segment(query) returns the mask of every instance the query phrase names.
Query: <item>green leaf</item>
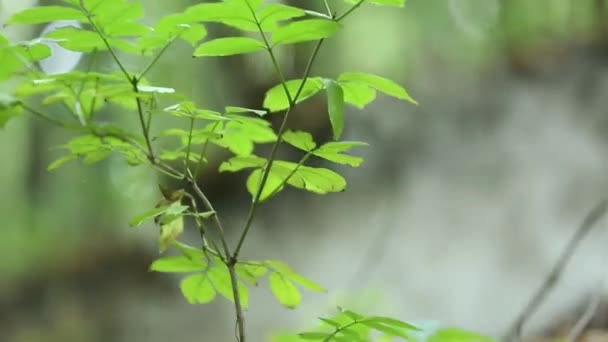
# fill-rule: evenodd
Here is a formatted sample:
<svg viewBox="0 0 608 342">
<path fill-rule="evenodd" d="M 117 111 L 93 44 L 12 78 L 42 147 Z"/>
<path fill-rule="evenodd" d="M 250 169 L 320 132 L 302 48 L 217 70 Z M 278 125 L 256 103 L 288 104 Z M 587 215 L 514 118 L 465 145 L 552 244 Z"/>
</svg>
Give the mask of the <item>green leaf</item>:
<svg viewBox="0 0 608 342">
<path fill-rule="evenodd" d="M 342 308 L 339 307 L 339 310 L 347 316 L 353 320 L 361 320 L 365 318 L 366 317 L 353 311 Z"/>
<path fill-rule="evenodd" d="M 411 338 L 406 332 L 397 328 L 379 323 L 375 321 L 372 321 L 365 319 L 361 321 L 361 323 L 374 329 L 388 335 L 401 337 L 407 340 Z"/>
<path fill-rule="evenodd" d="M 278 273 L 274 272 L 269 275 L 269 283 L 271 291 L 280 304 L 288 308 L 293 309 L 299 305 L 301 301 L 301 295 L 299 291 L 293 283 L 286 279 Z"/>
<path fill-rule="evenodd" d="M 203 258 L 207 256 L 200 248 L 196 248 L 188 245 L 184 243 L 177 241 L 176 241 L 175 245 L 176 247 L 182 254 L 184 256 L 191 259 L 199 259 Z"/>
<path fill-rule="evenodd" d="M 207 274 L 217 292 L 230 301 L 234 302 L 232 287 L 230 276 L 228 269 L 223 265 L 210 269 Z M 238 282 L 239 299 L 243 308 L 248 308 L 248 289 L 240 282 Z"/>
<path fill-rule="evenodd" d="M 333 136 L 334 140 L 338 140 L 343 132 L 344 122 L 344 93 L 340 85 L 336 82 L 332 80 L 328 79 L 324 79 L 325 86 L 327 94 L 327 100 L 329 117 L 332 128 Z"/>
<path fill-rule="evenodd" d="M 163 213 L 167 210 L 167 206 L 162 206 L 164 207 L 155 208 L 151 210 L 145 212 L 131 219 L 130 224 L 130 226 L 135 227 L 140 226 L 143 222 L 147 220 L 155 217 Z"/>
<path fill-rule="evenodd" d="M 290 104 L 283 85 L 280 84 L 268 90 L 265 95 L 263 106 L 273 112 L 277 112 L 289 108 Z M 322 90 L 324 86 L 321 78 L 314 77 L 307 79 L 297 99 L 296 103 L 299 103 L 311 97 L 321 90 Z M 302 83 L 301 79 L 287 81 L 285 84 L 289 92 L 292 101 L 300 88 Z"/>
<path fill-rule="evenodd" d="M 137 88 L 140 92 L 149 93 L 167 94 L 176 92 L 174 91 L 176 90 L 172 88 L 142 85 L 138 85 Z"/>
<path fill-rule="evenodd" d="M 184 297 L 187 299 L 188 303 L 193 304 L 205 304 L 211 302 L 216 297 L 216 292 L 208 278 L 206 274 L 195 274 L 184 278 L 180 284 L 180 288 Z"/>
<path fill-rule="evenodd" d="M 155 260 L 150 266 L 150 270 L 152 271 L 168 273 L 178 273 L 200 271 L 205 269 L 208 267 L 206 262 L 201 259 L 193 259 L 183 256 L 169 256 Z"/>
<path fill-rule="evenodd" d="M 345 102 L 350 104 L 360 109 L 362 109 L 368 104 L 372 102 L 376 97 L 376 91 L 374 88 L 370 87 L 365 84 L 352 82 L 338 82 L 340 85 L 344 93 L 344 98 Z"/>
<path fill-rule="evenodd" d="M 284 277 L 288 279 L 309 290 L 317 292 L 327 292 L 327 290 L 315 282 L 306 278 L 292 270 L 288 265 L 281 261 L 277 260 L 267 260 L 265 263 L 270 267 L 274 269 L 276 273 L 280 273 Z"/>
<path fill-rule="evenodd" d="M 37 24 L 51 22 L 55 21 L 72 20 L 83 22 L 87 21 L 86 15 L 79 10 L 70 7 L 62 6 L 37 6 L 22 11 L 15 14 L 7 20 L 6 24 Z"/>
<path fill-rule="evenodd" d="M 263 167 L 266 163 L 266 159 L 255 156 L 238 156 L 229 159 L 220 164 L 219 171 L 222 172 L 227 171 L 234 172 L 249 168 Z"/>
<path fill-rule="evenodd" d="M 253 151 L 254 143 L 268 143 L 275 142 L 277 137 L 269 122 L 262 119 L 232 114 L 225 115 L 232 120 L 224 125 L 224 130 L 219 133 L 223 134 L 221 139 L 213 139 L 212 142 L 220 146 L 227 148 L 237 155 L 244 156 L 250 155 Z"/>
<path fill-rule="evenodd" d="M 238 0 L 236 1 L 230 1 L 207 3 L 203 3 L 192 6 L 187 9 L 186 13 L 198 21 L 207 22 L 215 22 L 234 27 L 243 31 L 256 32 L 258 31 L 258 27 L 253 19 L 251 11 L 246 2 L 242 0 Z M 257 5 L 251 6 L 255 9 Z"/>
<path fill-rule="evenodd" d="M 226 113 L 253 113 L 261 117 L 262 117 L 268 113 L 267 111 L 263 110 L 254 109 L 242 107 L 232 106 L 226 106 L 225 109 Z"/>
<path fill-rule="evenodd" d="M 251 284 L 257 287 L 257 278 L 264 276 L 267 272 L 267 268 L 263 264 L 255 262 L 251 262 L 243 263 L 239 262 L 235 267 L 235 269 L 239 277 Z"/>
<path fill-rule="evenodd" d="M 286 275 L 289 279 L 302 287 L 312 291 L 322 293 L 326 293 L 327 291 L 326 289 L 317 283 L 298 274 L 295 273 L 291 273 L 293 274 Z"/>
<path fill-rule="evenodd" d="M 163 253 L 165 251 L 172 245 L 174 244 L 179 236 L 183 231 L 183 216 L 177 216 L 175 217 L 167 217 L 166 221 L 160 226 L 160 230 L 161 230 L 158 243 L 159 243 L 159 252 Z"/>
<path fill-rule="evenodd" d="M 176 216 L 181 214 L 188 209 L 188 206 L 181 205 L 179 201 L 175 201 L 165 209 L 165 214 L 171 216 Z"/>
<path fill-rule="evenodd" d="M 66 155 L 59 158 L 54 161 L 47 167 L 47 171 L 52 171 L 58 168 L 64 164 L 70 161 L 77 159 L 78 157 L 77 155 L 69 154 L 71 155 Z"/>
<path fill-rule="evenodd" d="M 445 328 L 438 331 L 431 336 L 427 338 L 427 342 L 495 342 L 498 341 L 493 338 L 476 333 L 456 328 Z"/>
<path fill-rule="evenodd" d="M 6 97 L 6 100 L 4 97 L 0 97 L 0 128 L 3 128 L 9 120 L 22 114 L 23 109 L 19 102 L 15 100 L 11 97 Z"/>
<path fill-rule="evenodd" d="M 346 186 L 346 182 L 343 177 L 331 170 L 323 168 L 316 168 L 305 166 L 300 166 L 293 176 L 292 176 L 287 183 L 297 188 L 305 189 L 305 190 L 319 194 L 325 194 L 329 192 L 340 192 L 345 190 Z M 277 166 L 288 166 L 285 162 L 280 161 L 276 162 Z"/>
<path fill-rule="evenodd" d="M 284 177 L 282 177 L 271 171 L 268 175 L 265 183 L 264 188 L 261 193 L 259 200 L 261 202 L 266 200 L 276 193 L 282 190 L 282 185 Z M 262 169 L 256 169 L 251 173 L 247 179 L 246 184 L 247 189 L 251 196 L 255 197 L 258 191 L 262 177 Z"/>
<path fill-rule="evenodd" d="M 256 16 L 261 27 L 265 31 L 276 29 L 278 22 L 295 18 L 304 16 L 306 13 L 303 9 L 278 3 L 271 3 L 265 5 L 262 9 L 257 12 Z"/>
<path fill-rule="evenodd" d="M 273 46 L 287 44 L 318 40 L 327 38 L 333 35 L 341 28 L 341 24 L 331 20 L 317 19 L 308 19 L 291 23 L 276 29 L 272 32 L 272 42 Z"/>
<path fill-rule="evenodd" d="M 358 167 L 363 162 L 363 158 L 357 157 L 342 153 L 343 152 L 350 149 L 354 147 L 364 146 L 368 146 L 368 143 L 358 142 L 341 141 L 339 142 L 330 142 L 323 145 L 313 152 L 314 155 L 322 158 L 336 163 L 345 165 L 349 165 L 353 167 Z"/>
<path fill-rule="evenodd" d="M 409 330 L 419 331 L 420 329 L 406 322 L 404 322 L 400 320 L 388 317 L 380 316 L 373 316 L 365 319 L 366 321 L 371 322 L 375 322 L 391 326 L 398 328 Z"/>
<path fill-rule="evenodd" d="M 297 334 L 299 337 L 305 340 L 323 340 L 327 338 L 330 334 L 331 333 L 325 332 L 305 332 Z"/>
<path fill-rule="evenodd" d="M 263 50 L 265 49 L 265 45 L 261 42 L 255 39 L 246 37 L 227 37 L 225 38 L 219 38 L 203 43 L 196 48 L 193 55 L 197 57 L 204 56 L 226 56 L 250 53 Z"/>
<path fill-rule="evenodd" d="M 307 132 L 301 131 L 295 131 L 287 130 L 283 135 L 283 141 L 297 148 L 301 149 L 305 151 L 310 151 L 316 148 L 316 143 L 315 143 L 311 134 Z"/>
<path fill-rule="evenodd" d="M 97 50 L 102 51 L 107 50 L 106 45 L 97 33 L 87 30 L 69 26 L 67 27 L 61 27 L 48 33 L 45 37 L 54 40 L 62 47 L 68 50 L 80 52 L 92 52 Z"/>
<path fill-rule="evenodd" d="M 412 103 L 417 104 L 417 102 L 409 95 L 405 89 L 393 81 L 376 75 L 366 73 L 354 72 L 348 72 L 341 74 L 338 80 L 340 82 L 352 82 L 366 85 L 386 94 Z"/>
</svg>

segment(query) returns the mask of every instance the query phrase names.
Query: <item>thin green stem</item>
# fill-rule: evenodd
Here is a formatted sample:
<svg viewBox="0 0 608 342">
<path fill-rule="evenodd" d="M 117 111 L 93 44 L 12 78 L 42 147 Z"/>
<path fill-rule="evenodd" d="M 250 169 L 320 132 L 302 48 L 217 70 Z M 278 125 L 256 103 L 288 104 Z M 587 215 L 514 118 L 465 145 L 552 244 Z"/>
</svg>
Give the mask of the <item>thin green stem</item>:
<svg viewBox="0 0 608 342">
<path fill-rule="evenodd" d="M 206 154 L 209 143 L 210 138 L 207 138 L 204 143 L 203 146 L 200 156 L 194 171 L 193 178 L 197 179 L 200 169 L 201 168 L 205 158 L 205 154 Z M 220 121 L 216 122 L 212 128 L 211 133 L 214 133 L 216 129 L 220 122 L 218 122 Z"/>
<path fill-rule="evenodd" d="M 340 332 L 354 325 L 362 323 L 362 321 L 354 320 L 354 321 L 343 326 L 336 328 L 334 332 L 323 339 L 323 342 L 327 342 L 331 341 L 332 338 Z"/>
<path fill-rule="evenodd" d="M 344 19 L 359 7 L 367 0 L 361 0 L 355 4 L 350 8 L 343 14 L 334 20 L 338 22 Z"/>
<path fill-rule="evenodd" d="M 301 85 L 295 95 L 294 99 L 290 101 L 290 105 L 285 114 L 277 135 L 277 140 L 273 145 L 269 159 L 263 171 L 260 183 L 252 202 L 240 237 L 236 248 L 233 255 L 233 259 L 237 259 L 243 244 L 250 229 L 264 187 L 266 183 L 280 144 L 284 133 L 290 112 L 302 91 L 305 83 L 309 76 L 313 65 L 322 44 L 324 40 L 319 40 L 314 49 L 308 62 Z"/>
<path fill-rule="evenodd" d="M 191 149 L 192 137 L 193 130 L 195 119 L 194 117 L 191 117 L 190 120 L 189 132 L 188 137 L 187 149 L 186 153 L 186 157 L 184 161 L 184 174 L 188 174 L 188 166 Z"/>
<path fill-rule="evenodd" d="M 311 152 L 306 153 L 300 160 L 296 166 L 287 176 L 271 193 L 268 197 L 269 198 L 275 195 L 282 187 L 286 185 L 289 180 L 297 171 L 308 159 L 312 154 L 312 150 Z"/>
<path fill-rule="evenodd" d="M 195 198 L 190 194 L 186 192 L 185 196 L 189 198 L 192 206 L 195 211 L 194 219 L 198 227 L 199 232 L 201 239 L 202 245 L 202 249 L 205 253 L 209 251 L 208 240 L 210 237 L 204 226 L 204 224 L 200 216 L 196 215 L 200 212 L 197 205 Z M 217 245 L 214 239 L 210 239 L 213 248 L 217 251 L 219 250 Z M 219 258 L 223 260 L 225 259 L 220 253 Z"/>
<path fill-rule="evenodd" d="M 156 63 L 164 53 L 167 49 L 173 42 L 174 41 L 173 39 L 166 43 L 165 45 L 153 59 L 143 70 L 137 78 L 138 81 L 142 79 L 146 74 Z"/>
<path fill-rule="evenodd" d="M 215 223 L 217 227 L 221 242 L 225 255 L 225 260 L 229 261 L 231 255 L 229 247 L 226 240 L 225 231 L 217 213 L 213 206 L 204 193 L 198 185 L 191 172 L 188 169 L 188 176 L 190 181 L 197 196 L 200 198 L 207 209 L 214 212 L 213 218 Z"/>
<path fill-rule="evenodd" d="M 92 28 L 99 36 L 108 50 L 112 58 L 127 79 L 133 86 L 133 90 L 136 94 L 136 98 L 137 108 L 140 124 L 142 128 L 145 141 L 150 155 L 148 156 L 152 163 L 155 163 L 155 158 L 154 153 L 149 136 L 149 125 L 146 125 L 143 115 L 143 110 L 141 101 L 138 95 L 139 91 L 138 86 L 139 80 L 136 76 L 131 77 L 131 76 L 122 63 L 116 54 L 114 50 L 105 36 L 105 35 L 97 26 L 91 17 L 91 13 L 82 6 L 80 7 L 85 13 L 88 20 Z"/>
<path fill-rule="evenodd" d="M 62 128 L 76 130 L 81 127 L 79 126 L 73 126 L 65 123 L 59 120 L 39 111 L 31 107 L 30 107 L 24 103 L 20 102 L 19 105 L 36 116 L 43 119 L 48 121 Z"/>
<path fill-rule="evenodd" d="M 155 162 L 155 158 L 149 135 L 149 125 L 147 126 L 144 120 L 143 107 L 141 101 L 137 95 L 139 94 L 137 80 L 133 79 L 132 81 L 133 89 L 136 94 L 136 101 L 138 116 L 142 130 L 145 142 L 148 149 L 149 157 L 152 162 Z"/>
<path fill-rule="evenodd" d="M 280 67 L 277 59 L 274 53 L 273 48 L 270 44 L 263 29 L 262 30 L 261 24 L 257 18 L 255 10 L 251 6 L 247 0 L 246 2 L 251 14 L 255 21 L 256 25 L 265 45 L 266 49 L 268 52 L 275 70 L 279 76 L 282 85 L 287 97 L 289 103 L 293 103 L 292 98 L 286 83 L 286 79 Z"/>
<path fill-rule="evenodd" d="M 93 20 L 90 12 L 83 7 L 80 8 L 85 14 L 89 23 L 93 29 L 99 36 L 108 50 L 112 58 L 125 76 L 129 80 L 131 80 L 131 76 L 128 72 L 124 66 L 120 61 L 115 52 L 109 43 L 105 35 L 97 26 Z"/>
<path fill-rule="evenodd" d="M 332 12 L 328 2 L 328 0 L 323 0 L 324 2 L 325 7 L 327 11 L 328 16 L 332 17 Z"/>
</svg>

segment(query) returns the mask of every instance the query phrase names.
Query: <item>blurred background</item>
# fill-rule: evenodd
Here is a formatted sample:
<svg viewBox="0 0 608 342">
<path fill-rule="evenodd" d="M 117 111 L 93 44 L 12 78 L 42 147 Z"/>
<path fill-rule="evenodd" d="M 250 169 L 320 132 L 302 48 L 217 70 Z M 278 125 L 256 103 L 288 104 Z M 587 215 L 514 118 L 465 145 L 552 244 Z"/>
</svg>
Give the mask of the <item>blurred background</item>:
<svg viewBox="0 0 608 342">
<path fill-rule="evenodd" d="M 368 141 L 371 146 L 355 151 L 366 159 L 358 170 L 327 165 L 347 177 L 347 192 L 322 196 L 288 190 L 261 207 L 243 254 L 247 258 L 280 259 L 330 289 L 327 295 L 304 292 L 303 306 L 287 311 L 274 301 L 265 285 L 252 291 L 246 326 L 252 341 L 267 341 L 277 332 L 304 329 L 337 305 L 407 320 L 460 326 L 497 336 L 504 334 L 544 279 L 586 213 L 607 195 L 608 183 L 608 0 L 407 0 L 404 10 L 365 5 L 345 21 L 345 29 L 325 44 L 312 74 L 334 77 L 345 71 L 366 71 L 390 78 L 404 85 L 420 106 L 381 96 L 363 111 L 348 108 L 344 139 Z M 128 219 L 155 205 L 159 197 L 157 182 L 168 182 L 144 167 L 130 167 L 117 157 L 89 167 L 74 162 L 53 173 L 45 167 L 62 153 L 52 148 L 63 143 L 71 136 L 33 117 L 25 116 L 10 122 L 0 133 L 0 218 L 0 341 L 14 342 L 125 341 L 234 341 L 233 306 L 221 298 L 206 306 L 189 306 L 179 292 L 179 278 L 146 272 L 151 261 L 158 257 L 156 227 L 128 228 Z M 180 43 L 172 47 L 148 76 L 155 84 L 174 87 L 208 108 L 219 109 L 226 105 L 260 108 L 265 91 L 278 81 L 265 54 L 220 59 L 192 59 L 192 48 Z M 547 336 L 568 330 L 592 297 L 608 295 L 603 280 L 608 275 L 607 228 L 602 220 L 583 243 L 550 297 L 526 327 L 526 336 Z M 219 174 L 210 167 L 199 181 L 219 210 L 234 239 L 243 221 L 249 200 L 241 174 Z M 290 121 L 291 128 L 311 130 L 319 142 L 331 137 L 323 95 L 304 102 Z M 301 77 L 311 46 L 303 44 L 277 51 L 288 78 Z M 194 1 L 144 1 L 146 20 L 152 23 L 164 14 L 183 10 Z M 51 73 L 87 64 L 76 55 L 59 53 L 43 63 Z M 0 25 L 14 12 L 38 4 L 31 0 L 0 0 Z M 36 38 L 46 27 L 13 26 L 0 29 L 14 40 Z M 323 11 L 322 2 L 288 0 L 290 4 Z M 608 327 L 602 303 L 591 328 Z M 100 54 L 96 63 L 102 72 L 113 69 L 109 56 Z M 208 29 L 211 37 L 233 32 L 212 24 Z M 329 1 L 337 12 L 348 8 L 341 0 Z M 228 154 L 217 149 L 211 158 L 216 164 Z M 183 239 L 195 244 L 197 235 L 192 228 Z M 127 125 L 136 124 L 136 117 L 117 115 Z M 127 64 L 136 70 L 144 62 L 129 59 Z M 176 123 L 157 121 L 157 130 Z M 297 158 L 286 150 L 284 158 Z"/>
</svg>

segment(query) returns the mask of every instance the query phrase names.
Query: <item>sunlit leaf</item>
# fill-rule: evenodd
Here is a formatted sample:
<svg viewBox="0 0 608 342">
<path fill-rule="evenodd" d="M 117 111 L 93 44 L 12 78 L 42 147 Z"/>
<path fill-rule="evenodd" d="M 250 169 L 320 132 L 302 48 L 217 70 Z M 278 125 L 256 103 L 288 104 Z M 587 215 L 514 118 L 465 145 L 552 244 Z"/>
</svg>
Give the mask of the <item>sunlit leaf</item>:
<svg viewBox="0 0 608 342">
<path fill-rule="evenodd" d="M 207 274 L 217 292 L 230 301 L 234 301 L 232 286 L 230 275 L 228 270 L 224 265 L 215 267 L 208 271 Z M 238 282 L 239 299 L 243 308 L 248 308 L 248 291 L 246 287 L 240 282 Z"/>
<path fill-rule="evenodd" d="M 477 333 L 464 330 L 456 328 L 444 328 L 434 333 L 432 336 L 428 337 L 426 341 L 431 342 L 497 342 L 497 340 L 487 336 L 482 335 Z"/>
<path fill-rule="evenodd" d="M 142 92 L 151 93 L 156 93 L 163 94 L 174 93 L 176 89 L 164 87 L 151 86 L 143 85 L 138 85 L 137 89 Z"/>
<path fill-rule="evenodd" d="M 269 275 L 269 283 L 271 291 L 280 304 L 288 308 L 293 309 L 297 307 L 300 303 L 302 298 L 300 293 L 296 286 L 290 281 L 286 279 L 281 275 L 275 272 L 274 272 Z"/>
<path fill-rule="evenodd" d="M 285 263 L 281 261 L 277 260 L 266 260 L 265 263 L 276 272 L 281 274 L 283 277 L 288 279 L 309 290 L 317 292 L 327 292 L 327 290 L 320 285 L 313 281 L 297 273 L 293 270 Z"/>
<path fill-rule="evenodd" d="M 303 131 L 297 131 L 287 130 L 283 135 L 283 140 L 287 143 L 302 150 L 306 151 L 310 151 L 316 148 L 316 143 L 315 143 L 311 134 L 307 132 Z"/>
<path fill-rule="evenodd" d="M 263 105 L 272 112 L 280 111 L 289 108 L 290 104 L 283 85 L 279 84 L 270 89 L 266 92 Z M 323 89 L 323 83 L 321 78 L 314 77 L 307 79 L 297 99 L 296 103 L 301 102 L 311 97 L 321 90 Z M 285 84 L 289 92 L 292 101 L 303 83 L 301 79 L 287 81 Z"/>
<path fill-rule="evenodd" d="M 207 3 L 202 3 L 192 6 L 187 9 L 186 13 L 198 21 L 207 22 L 216 22 L 231 26 L 245 31 L 256 32 L 258 28 L 254 20 L 250 9 L 246 2 L 242 0 L 230 1 Z"/>
<path fill-rule="evenodd" d="M 253 113 L 261 117 L 267 114 L 268 112 L 264 110 L 254 109 L 241 107 L 231 106 L 226 106 L 225 109 L 226 113 Z"/>
<path fill-rule="evenodd" d="M 417 102 L 409 95 L 405 89 L 393 81 L 376 75 L 366 73 L 354 72 L 347 72 L 342 74 L 341 74 L 338 80 L 340 83 L 345 82 L 350 82 L 362 84 L 373 88 L 388 95 L 417 104 Z"/>
<path fill-rule="evenodd" d="M 66 155 L 59 158 L 54 161 L 47 167 L 47 171 L 52 171 L 58 168 L 64 164 L 73 160 L 75 160 L 79 157 L 77 155 L 69 154 L 71 155 Z"/>
<path fill-rule="evenodd" d="M 219 38 L 203 43 L 196 48 L 193 55 L 197 57 L 204 56 L 225 56 L 243 54 L 264 50 L 265 46 L 262 42 L 252 38 L 244 37 L 228 37 L 224 38 Z"/>
<path fill-rule="evenodd" d="M 295 22 L 279 27 L 272 32 L 272 45 L 289 44 L 317 40 L 327 38 L 336 33 L 341 27 L 341 25 L 335 21 L 319 19 L 308 19 Z"/>
<path fill-rule="evenodd" d="M 329 117 L 332 129 L 333 135 L 334 140 L 338 140 L 342 133 L 344 125 L 344 93 L 340 85 L 336 82 L 332 80 L 328 79 L 324 79 L 325 86 L 327 95 L 327 101 Z"/>
<path fill-rule="evenodd" d="M 130 222 L 130 226 L 135 227 L 139 226 L 145 221 L 149 219 L 151 219 L 163 213 L 167 210 L 167 206 L 162 206 L 164 207 L 155 208 L 147 211 L 132 218 Z"/>
<path fill-rule="evenodd" d="M 361 142 L 356 142 L 340 141 L 338 142 L 330 142 L 323 145 L 313 152 L 314 155 L 333 162 L 340 164 L 344 164 L 349 165 L 353 167 L 358 167 L 363 162 L 363 158 L 350 155 L 342 153 L 354 147 L 362 146 L 366 146 L 369 144 Z"/>
<path fill-rule="evenodd" d="M 225 161 L 220 165 L 219 170 L 220 172 L 229 171 L 234 172 L 239 171 L 246 168 L 263 167 L 266 163 L 266 159 L 251 155 L 252 156 L 241 156 L 233 157 Z"/>
<path fill-rule="evenodd" d="M 263 276 L 267 273 L 267 267 L 260 263 L 252 262 L 243 263 L 239 262 L 235 267 L 237 273 L 239 277 L 240 277 L 244 280 L 253 285 L 257 285 L 257 279 Z"/>
<path fill-rule="evenodd" d="M 376 97 L 376 90 L 373 88 L 365 84 L 353 82 L 348 82 L 342 81 L 337 83 L 339 83 L 344 93 L 344 98 L 345 102 L 354 106 L 360 109 L 362 109 L 368 104 L 372 102 Z"/>
<path fill-rule="evenodd" d="M 92 52 L 96 50 L 102 51 L 107 49 L 107 48 L 103 41 L 97 33 L 91 31 L 70 26 L 61 27 L 48 33 L 45 37 L 54 40 L 62 47 L 68 50 L 80 52 Z"/>
<path fill-rule="evenodd" d="M 168 273 L 174 273 L 191 272 L 203 270 L 207 268 L 207 263 L 202 259 L 193 259 L 183 256 L 169 256 L 167 257 L 163 257 L 156 260 L 150 265 L 150 270 L 152 271 Z"/>
<path fill-rule="evenodd" d="M 209 279 L 206 274 L 195 274 L 186 277 L 181 281 L 180 286 L 183 296 L 187 299 L 188 303 L 193 304 L 205 304 L 211 302 L 216 296 L 216 292 Z"/>
<path fill-rule="evenodd" d="M 278 24 L 278 22 L 295 18 L 304 16 L 306 13 L 303 9 L 278 3 L 271 3 L 267 4 L 259 10 L 256 16 L 260 25 L 263 30 L 272 30 L 276 28 Z"/>
<path fill-rule="evenodd" d="M 9 24 L 38 24 L 56 21 L 73 20 L 84 22 L 87 20 L 86 15 L 79 10 L 74 8 L 63 6 L 37 6 L 22 11 L 15 14 L 8 19 L 6 23 Z"/>
<path fill-rule="evenodd" d="M 371 322 L 375 322 L 397 328 L 401 328 L 402 329 L 418 331 L 419 329 L 413 325 L 403 321 L 396 319 L 388 317 L 380 316 L 373 316 L 371 317 L 367 317 L 364 321 Z"/>
<path fill-rule="evenodd" d="M 19 102 L 11 97 L 7 96 L 2 96 L 0 99 L 0 128 L 3 128 L 9 120 L 20 115 L 23 111 L 22 107 Z"/>
<path fill-rule="evenodd" d="M 324 341 L 331 334 L 328 332 L 302 332 L 304 333 L 299 333 L 298 336 L 302 339 L 307 340 L 320 341 Z"/>
<path fill-rule="evenodd" d="M 264 201 L 270 198 L 270 196 L 282 190 L 282 185 L 284 177 L 282 177 L 271 171 L 268 175 L 263 189 L 260 196 L 259 201 Z M 255 197 L 258 191 L 262 177 L 262 169 L 256 169 L 251 173 L 247 179 L 246 184 L 247 189 L 250 194 Z"/>
</svg>

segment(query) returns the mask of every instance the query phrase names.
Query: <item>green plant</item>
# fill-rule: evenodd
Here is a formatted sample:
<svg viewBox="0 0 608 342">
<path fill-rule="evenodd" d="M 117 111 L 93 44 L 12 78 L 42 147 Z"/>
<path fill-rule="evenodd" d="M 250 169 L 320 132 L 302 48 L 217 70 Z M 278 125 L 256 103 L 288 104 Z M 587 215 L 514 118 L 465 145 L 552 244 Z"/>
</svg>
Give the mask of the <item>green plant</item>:
<svg viewBox="0 0 608 342">
<path fill-rule="evenodd" d="M 59 20 L 75 20 L 84 27 L 60 27 L 38 39 L 13 43 L 0 33 L 0 81 L 9 80 L 17 85 L 12 93 L 0 93 L 0 126 L 23 112 L 28 112 L 76 135 L 61 147 L 67 153 L 49 165 L 48 169 L 53 170 L 72 160 L 81 160 L 86 164 L 97 163 L 112 154 L 119 154 L 131 165 L 146 165 L 182 183 L 184 188 L 170 189 L 161 186 L 162 197 L 156 207 L 132 219 L 131 225 L 135 227 L 152 218 L 159 227 L 159 252 L 175 247 L 181 254 L 161 257 L 150 266 L 152 271 L 184 274 L 180 287 L 188 303 L 209 303 L 219 295 L 234 303 L 239 341 L 246 342 L 244 310 L 248 305 L 248 286 L 255 286 L 261 277 L 268 277 L 270 289 L 278 301 L 287 308 L 295 308 L 302 301 L 299 287 L 323 293 L 324 288 L 294 271 L 279 260 L 243 260 L 240 253 L 252 225 L 258 206 L 289 186 L 319 194 L 344 191 L 346 184 L 344 178 L 332 170 L 306 165 L 310 158 L 320 158 L 334 163 L 358 167 L 363 160 L 346 152 L 366 143 L 340 140 L 344 123 L 344 108 L 346 104 L 362 108 L 375 99 L 377 92 L 415 103 L 403 88 L 389 79 L 367 73 L 344 72 L 336 79 L 313 76 L 312 70 L 319 51 L 326 39 L 338 33 L 347 17 L 364 3 L 401 7 L 405 0 L 345 0 L 351 7 L 343 13 L 335 14 L 325 0 L 326 13 L 260 0 L 232 0 L 194 5 L 181 12 L 164 16 L 152 27 L 139 22 L 143 14 L 142 3 L 123 0 L 63 0 L 64 5 L 34 7 L 13 15 L 6 24 L 36 24 Z M 198 107 L 196 103 L 170 88 L 155 85 L 145 78 L 163 53 L 177 40 L 192 45 L 194 57 L 224 56 L 260 52 L 266 52 L 281 82 L 266 92 L 263 110 L 227 105 L 222 112 Z M 252 200 L 235 246 L 228 243 L 220 216 L 196 181 L 206 164 L 206 153 L 210 144 L 227 149 L 235 155 L 219 165 L 220 172 L 249 171 L 246 186 Z M 372 330 L 382 333 L 384 341 L 396 337 L 412 339 L 418 329 L 411 324 L 387 317 L 368 317 L 342 308 L 335 317 L 321 318 L 322 328 L 285 338 L 291 340 L 345 341 L 368 341 Z M 54 42 L 68 50 L 91 54 L 107 51 L 117 68 L 116 72 L 105 73 L 89 70 L 49 75 L 38 69 L 36 63 L 50 55 L 49 42 Z M 295 105 L 323 92 L 326 94 L 329 120 L 334 140 L 318 146 L 309 132 L 286 130 L 288 119 Z M 274 53 L 279 46 L 314 41 L 307 68 L 300 79 L 286 79 Z M 105 107 L 131 112 L 139 125 L 139 131 L 132 131 L 118 124 L 101 122 L 97 114 Z M 207 23 L 222 23 L 248 34 L 204 41 Z M 185 216 L 193 219 L 200 233 L 201 246 L 193 247 L 177 241 L 183 230 Z M 176 116 L 188 122 L 188 129 L 170 128 L 154 134 L 153 123 L 157 115 Z M 297 161 L 279 160 L 277 150 L 286 144 L 304 151 L 303 157 Z M 135 72 L 123 64 L 122 54 L 139 56 L 148 63 Z M 40 98 L 40 105 L 61 104 L 69 115 L 65 117 L 46 113 L 35 105 Z M 259 144 L 273 144 L 268 157 L 254 155 L 254 147 Z M 264 117 L 283 115 L 277 132 Z M 160 103 L 171 101 L 170 105 L 159 108 Z"/>
</svg>

